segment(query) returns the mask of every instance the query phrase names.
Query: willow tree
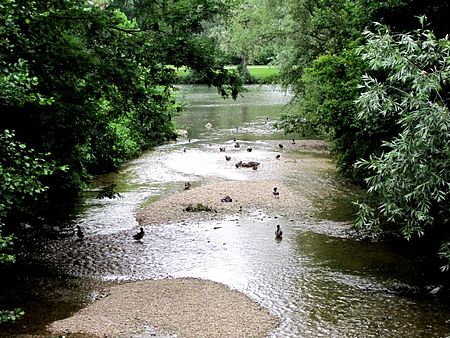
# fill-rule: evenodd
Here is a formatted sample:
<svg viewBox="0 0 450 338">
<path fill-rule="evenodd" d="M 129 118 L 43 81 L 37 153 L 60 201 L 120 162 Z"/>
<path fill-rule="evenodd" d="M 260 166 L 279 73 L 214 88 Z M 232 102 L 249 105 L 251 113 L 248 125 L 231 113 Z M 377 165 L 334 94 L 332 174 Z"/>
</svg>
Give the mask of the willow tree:
<svg viewBox="0 0 450 338">
<path fill-rule="evenodd" d="M 397 136 L 383 144 L 383 154 L 358 162 L 358 165 L 369 170 L 370 176 L 366 179 L 369 194 L 374 195 L 375 205 L 359 204 L 360 208 L 356 225 L 361 228 L 367 228 L 375 232 L 388 229 L 400 232 L 406 239 L 427 236 L 442 242 L 441 254 L 447 259 L 443 269 L 448 270 L 450 266 L 450 234 L 449 227 L 450 213 L 448 207 L 450 200 L 450 59 L 450 42 L 448 37 L 438 39 L 431 30 L 424 28 L 410 33 L 398 34 L 392 33 L 386 26 L 380 26 L 376 32 L 366 31 L 364 35 L 367 42 L 361 49 L 361 57 L 367 62 L 374 73 L 366 75 L 363 80 L 362 93 L 357 102 L 360 109 L 359 118 L 368 129 L 375 128 L 379 121 L 385 119 L 394 120 L 400 130 Z M 420 21 L 424 24 L 423 16 Z"/>
</svg>

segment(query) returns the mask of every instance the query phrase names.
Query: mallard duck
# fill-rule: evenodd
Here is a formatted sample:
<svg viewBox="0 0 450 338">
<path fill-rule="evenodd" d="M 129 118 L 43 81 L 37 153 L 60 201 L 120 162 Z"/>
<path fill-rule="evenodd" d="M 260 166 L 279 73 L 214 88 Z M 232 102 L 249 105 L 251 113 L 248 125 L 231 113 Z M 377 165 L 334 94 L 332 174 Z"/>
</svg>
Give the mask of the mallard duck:
<svg viewBox="0 0 450 338">
<path fill-rule="evenodd" d="M 225 156 L 226 161 L 230 161 L 231 159 L 231 157 L 229 156 Z"/>
<path fill-rule="evenodd" d="M 291 142 L 294 146 L 296 143 L 297 142 L 293 139 L 292 138 Z"/>
<path fill-rule="evenodd" d="M 278 226 L 277 224 L 275 234 L 275 239 L 282 239 L 282 231 L 279 224 Z"/>
<path fill-rule="evenodd" d="M 219 148 L 220 152 L 225 152 L 225 147 L 221 147 Z"/>
<path fill-rule="evenodd" d="M 235 148 L 240 148 L 240 146 L 239 142 L 236 142 L 234 145 Z"/>
<path fill-rule="evenodd" d="M 279 197 L 279 192 L 277 187 L 274 187 L 273 190 L 273 196 L 275 197 Z"/>
<path fill-rule="evenodd" d="M 279 146 L 280 149 L 284 147 L 283 144 L 280 143 Z"/>
<path fill-rule="evenodd" d="M 77 236 L 81 241 L 84 237 L 84 233 L 79 225 L 76 226 L 77 229 L 76 234 Z"/>
<path fill-rule="evenodd" d="M 277 154 L 276 157 L 276 159 L 280 159 L 280 154 Z"/>
<path fill-rule="evenodd" d="M 191 187 L 191 183 L 190 182 L 186 182 L 184 188 L 184 190 L 189 190 Z"/>
<path fill-rule="evenodd" d="M 137 240 L 138 241 L 142 239 L 144 237 L 145 233 L 142 227 L 140 228 L 140 232 L 136 233 L 138 234 L 133 235 L 133 239 Z"/>
<path fill-rule="evenodd" d="M 250 147 L 248 148 L 247 149 L 248 152 L 252 152 L 252 148 Z"/>
<path fill-rule="evenodd" d="M 240 161 L 235 164 L 236 168 L 238 168 L 242 166 L 243 162 L 241 161 Z"/>
</svg>

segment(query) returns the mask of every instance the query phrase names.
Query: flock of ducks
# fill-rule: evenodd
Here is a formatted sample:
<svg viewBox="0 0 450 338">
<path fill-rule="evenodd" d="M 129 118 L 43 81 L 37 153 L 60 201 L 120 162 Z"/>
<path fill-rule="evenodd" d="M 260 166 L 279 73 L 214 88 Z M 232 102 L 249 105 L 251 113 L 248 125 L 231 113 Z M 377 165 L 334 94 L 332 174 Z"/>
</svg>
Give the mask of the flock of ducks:
<svg viewBox="0 0 450 338">
<path fill-rule="evenodd" d="M 260 163 L 255 161 L 251 161 L 247 162 L 240 161 L 235 164 L 236 168 L 243 167 L 251 167 L 253 170 L 257 170 Z M 144 229 L 141 227 L 139 232 L 133 235 L 132 238 L 137 241 L 141 241 L 145 235 Z M 76 227 L 76 235 L 79 241 L 83 240 L 85 235 L 81 227 L 78 224 Z M 275 232 L 275 239 L 279 240 L 282 239 L 282 231 L 279 224 L 278 226 L 277 224 Z M 279 198 L 280 194 L 277 187 L 274 187 L 272 193 L 275 198 Z M 192 186 L 190 182 L 186 182 L 184 186 L 184 190 L 189 190 Z M 230 202 L 233 200 L 228 196 L 226 196 L 220 201 L 225 202 Z M 234 148 L 241 148 L 239 143 L 234 137 Z M 225 155 L 226 161 L 230 161 L 232 156 Z M 220 147 L 219 150 L 221 152 L 225 152 L 225 147 Z M 278 145 L 281 150 L 284 147 L 282 143 L 278 144 Z M 253 150 L 251 147 L 247 148 L 247 152 L 251 152 Z M 277 154 L 275 159 L 280 159 L 281 155 Z M 296 143 L 293 138 L 290 143 L 294 144 Z M 182 150 L 186 153 L 186 147 Z M 240 207 L 240 211 L 242 211 L 242 207 Z"/>
<path fill-rule="evenodd" d="M 245 162 L 240 161 L 235 164 L 236 168 L 243 167 L 250 167 L 254 170 L 257 170 L 260 163 L 255 161 Z M 237 138 L 233 138 L 234 146 L 234 148 L 240 148 L 241 144 L 235 139 Z M 226 151 L 226 147 L 219 147 L 219 151 L 221 152 L 225 152 Z M 231 156 L 227 155 L 225 155 L 225 159 L 226 161 L 230 161 L 231 160 Z M 248 152 L 252 152 L 254 148 L 250 147 L 249 147 L 245 149 Z M 281 149 L 285 148 L 283 144 L 279 143 L 278 146 Z M 281 156 L 282 155 L 278 154 L 277 154 L 275 158 L 280 160 Z M 295 139 L 291 139 L 291 144 L 296 144 L 296 143 Z M 186 148 L 184 148 L 184 152 L 186 152 Z"/>
</svg>

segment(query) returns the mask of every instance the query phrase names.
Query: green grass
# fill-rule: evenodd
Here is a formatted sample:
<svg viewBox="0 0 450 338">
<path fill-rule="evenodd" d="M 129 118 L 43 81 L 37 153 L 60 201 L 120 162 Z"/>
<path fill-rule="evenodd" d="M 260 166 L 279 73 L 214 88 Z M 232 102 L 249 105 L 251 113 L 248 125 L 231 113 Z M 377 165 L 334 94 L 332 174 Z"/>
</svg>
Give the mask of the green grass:
<svg viewBox="0 0 450 338">
<path fill-rule="evenodd" d="M 264 66 L 266 65 L 261 66 L 257 65 L 259 66 L 248 66 L 248 69 L 251 76 L 258 80 L 261 79 L 265 79 L 272 78 L 279 75 L 279 69 L 275 67 L 271 66 Z"/>
<path fill-rule="evenodd" d="M 259 65 L 253 66 L 248 66 L 249 73 L 256 83 L 268 83 L 273 82 L 277 78 L 279 74 L 279 70 L 277 67 L 266 65 Z M 181 81 L 186 80 L 190 73 L 186 67 L 183 67 L 175 69 L 176 75 Z M 228 66 L 225 68 L 232 69 L 236 69 L 236 66 Z"/>
</svg>

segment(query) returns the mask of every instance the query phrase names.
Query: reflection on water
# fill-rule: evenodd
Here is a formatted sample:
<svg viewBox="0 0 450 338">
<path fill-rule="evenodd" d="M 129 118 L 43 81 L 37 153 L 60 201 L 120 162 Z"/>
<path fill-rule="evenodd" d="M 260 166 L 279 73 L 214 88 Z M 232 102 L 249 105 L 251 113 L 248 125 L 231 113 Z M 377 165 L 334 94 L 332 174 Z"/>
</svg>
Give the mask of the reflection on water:
<svg viewBox="0 0 450 338">
<path fill-rule="evenodd" d="M 340 184 L 328 155 L 313 153 L 302 153 L 284 149 L 282 153 L 285 170 L 275 170 L 275 156 L 278 152 L 276 139 L 286 138 L 272 129 L 273 122 L 280 114 L 287 97 L 282 93 L 266 86 L 255 92 L 251 91 L 235 102 L 217 98 L 213 89 L 190 85 L 187 97 L 191 104 L 178 120 L 179 127 L 188 130 L 190 139 L 158 147 L 126 165 L 120 172 L 100 177 L 102 182 L 118 184 L 122 197 L 112 200 L 87 199 L 77 221 L 85 229 L 86 237 L 82 243 L 71 238 L 43 243 L 32 258 L 33 262 L 59 276 L 75 276 L 80 284 L 91 278 L 109 281 L 172 277 L 199 277 L 223 283 L 247 294 L 282 319 L 282 324 L 271 337 L 441 337 L 450 332 L 449 325 L 445 322 L 449 317 L 447 304 L 422 293 L 416 277 L 421 268 L 400 248 L 386 244 L 361 241 L 348 236 L 348 223 L 352 213 L 346 197 L 358 193 L 347 185 Z M 156 198 L 181 190 L 185 181 L 193 182 L 194 186 L 213 176 L 228 180 L 280 179 L 300 193 L 316 201 L 318 213 L 305 218 L 287 219 L 277 215 L 267 215 L 264 211 L 244 212 L 221 219 L 207 222 L 179 222 L 145 228 L 146 236 L 141 243 L 131 239 L 138 226 L 134 218 L 137 209 L 150 198 Z M 255 160 L 266 164 L 261 170 L 235 170 L 218 149 L 224 145 L 233 160 Z M 42 310 L 43 322 L 67 316 L 80 301 L 73 298 L 71 304 L 52 313 L 49 309 Z M 38 290 L 51 282 L 59 292 L 66 286 L 41 278 L 32 287 Z M 275 224 L 282 224 L 283 240 L 274 241 Z M 92 293 L 79 288 L 85 302 L 92 299 Z M 234 149 L 232 137 L 239 139 L 244 149 Z M 255 149 L 251 154 L 244 151 L 248 145 Z M 211 129 L 203 127 L 207 123 L 214 125 Z M 37 302 L 28 294 L 29 302 Z M 39 297 L 47 297 L 45 291 Z M 24 302 L 22 307 L 32 306 Z"/>
</svg>

